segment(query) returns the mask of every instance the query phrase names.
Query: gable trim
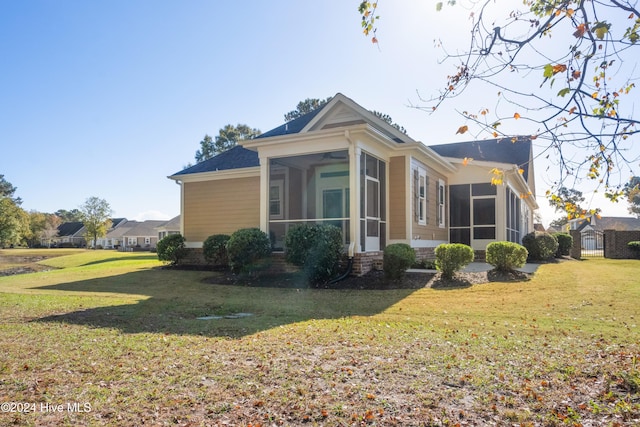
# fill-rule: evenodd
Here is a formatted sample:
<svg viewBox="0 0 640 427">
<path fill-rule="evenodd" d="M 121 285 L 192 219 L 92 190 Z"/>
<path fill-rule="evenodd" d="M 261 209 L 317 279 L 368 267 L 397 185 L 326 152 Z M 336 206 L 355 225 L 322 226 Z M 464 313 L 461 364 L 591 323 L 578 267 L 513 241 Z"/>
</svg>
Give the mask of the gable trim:
<svg viewBox="0 0 640 427">
<path fill-rule="evenodd" d="M 229 179 L 240 178 L 255 177 L 260 176 L 260 167 L 254 167 L 250 168 L 235 169 L 207 172 L 197 173 L 185 175 L 178 175 L 168 176 L 168 178 L 179 182 L 194 182 L 211 181 Z"/>
</svg>

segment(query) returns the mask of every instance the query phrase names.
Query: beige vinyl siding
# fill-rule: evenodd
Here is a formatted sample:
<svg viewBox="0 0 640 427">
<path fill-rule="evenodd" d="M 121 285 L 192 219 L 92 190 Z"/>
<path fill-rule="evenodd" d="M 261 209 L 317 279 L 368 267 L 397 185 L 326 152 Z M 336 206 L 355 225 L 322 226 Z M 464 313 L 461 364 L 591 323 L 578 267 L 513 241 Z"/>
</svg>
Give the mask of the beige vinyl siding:
<svg viewBox="0 0 640 427">
<path fill-rule="evenodd" d="M 427 210 L 428 222 L 426 225 L 419 225 L 412 210 L 410 217 L 413 222 L 413 233 L 414 237 L 418 237 L 422 240 L 448 240 L 448 224 L 449 226 L 448 212 L 449 208 L 448 203 L 448 186 L 446 177 L 444 175 L 437 173 L 432 170 L 428 170 L 427 174 L 429 181 L 427 189 L 428 211 Z M 437 219 L 438 199 L 437 188 L 439 180 L 445 181 L 445 228 L 440 228 Z M 412 209 L 415 209 L 413 197 L 412 198 Z"/>
<path fill-rule="evenodd" d="M 184 183 L 184 237 L 189 242 L 202 242 L 209 236 L 215 234 L 230 234 L 241 228 L 260 227 L 259 213 L 260 193 L 259 177 L 250 177 L 224 180 Z"/>
<path fill-rule="evenodd" d="M 407 239 L 406 232 L 407 221 L 408 215 L 406 211 L 406 188 L 408 180 L 408 173 L 406 169 L 406 161 L 405 157 L 394 157 L 390 159 L 389 166 L 389 238 L 392 240 L 400 240 Z"/>
</svg>

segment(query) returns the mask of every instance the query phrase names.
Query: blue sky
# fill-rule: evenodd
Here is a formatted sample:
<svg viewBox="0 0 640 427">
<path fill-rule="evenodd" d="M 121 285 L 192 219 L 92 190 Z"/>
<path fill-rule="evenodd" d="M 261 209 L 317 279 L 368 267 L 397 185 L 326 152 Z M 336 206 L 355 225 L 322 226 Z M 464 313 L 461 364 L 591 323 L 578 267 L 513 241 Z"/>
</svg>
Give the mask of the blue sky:
<svg viewBox="0 0 640 427">
<path fill-rule="evenodd" d="M 379 49 L 361 34 L 356 1 L 330 0 L 319 2 L 238 2 L 141 0 L 100 2 L 35 0 L 27 2 L 3 2 L 0 6 L 0 52 L 2 59 L 0 86 L 0 173 L 17 188 L 25 209 L 46 212 L 78 208 L 88 197 L 95 196 L 108 200 L 116 216 L 131 219 L 167 219 L 179 213 L 179 187 L 167 177 L 192 161 L 204 134 L 215 136 L 225 124 L 245 123 L 264 132 L 283 123 L 283 116 L 305 98 L 326 98 L 340 91 L 364 107 L 388 114 L 414 138 L 428 144 L 464 141 L 472 137 L 454 133 L 463 122 L 451 104 L 433 116 L 407 106 L 418 101 L 417 91 L 427 96 L 435 94 L 455 64 L 439 64 L 444 52 L 433 44 L 436 38 L 445 37 L 450 45 L 464 47 L 469 23 L 464 9 L 449 9 L 437 14 L 433 3 L 419 0 L 380 4 Z M 603 208 L 606 215 L 626 215 L 626 203 Z M 555 217 L 541 196 L 539 200 L 545 222 Z M 538 178 L 538 192 L 543 195 L 547 186 L 544 175 Z M 483 94 L 470 92 L 471 97 Z"/>
</svg>

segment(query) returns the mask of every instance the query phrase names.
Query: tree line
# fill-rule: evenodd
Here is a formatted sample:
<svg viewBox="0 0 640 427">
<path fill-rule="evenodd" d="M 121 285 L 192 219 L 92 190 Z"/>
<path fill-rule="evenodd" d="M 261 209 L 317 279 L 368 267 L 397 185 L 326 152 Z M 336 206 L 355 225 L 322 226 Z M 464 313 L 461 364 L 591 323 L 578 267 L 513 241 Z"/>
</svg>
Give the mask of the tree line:
<svg viewBox="0 0 640 427">
<path fill-rule="evenodd" d="M 87 242 L 96 241 L 98 237 L 103 237 L 111 226 L 111 220 L 112 210 L 108 202 L 97 197 L 89 197 L 80 207 L 69 210 L 60 209 L 53 213 L 44 213 L 33 210 L 27 211 L 22 208 L 22 199 L 15 195 L 17 188 L 5 179 L 4 175 L 0 174 L 0 248 L 19 246 L 37 247 L 42 245 L 49 246 L 51 242 L 58 234 L 58 227 L 62 224 L 68 222 L 82 222 L 85 228 L 85 238 Z"/>
</svg>

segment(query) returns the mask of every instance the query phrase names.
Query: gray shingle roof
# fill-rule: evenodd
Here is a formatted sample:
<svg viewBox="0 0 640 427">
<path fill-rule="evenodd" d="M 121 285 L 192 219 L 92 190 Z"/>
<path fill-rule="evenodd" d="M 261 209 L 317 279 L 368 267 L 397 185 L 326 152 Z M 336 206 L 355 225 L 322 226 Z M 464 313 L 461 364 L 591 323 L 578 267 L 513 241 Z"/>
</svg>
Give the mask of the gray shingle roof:
<svg viewBox="0 0 640 427">
<path fill-rule="evenodd" d="M 173 175 L 183 175 L 206 172 L 235 169 L 259 166 L 259 160 L 257 152 L 246 149 L 238 145 L 212 158 L 185 169 Z M 296 119 L 275 128 L 256 137 L 255 139 L 299 133 L 327 104 Z"/>
<path fill-rule="evenodd" d="M 640 230 L 640 219 L 631 217 L 601 217 L 593 219 L 590 221 L 586 219 L 581 220 L 576 228 L 577 230 L 581 231 L 590 225 L 593 229 L 601 231 L 607 230 L 628 231 Z"/>
<path fill-rule="evenodd" d="M 65 222 L 67 223 L 60 224 L 57 228 L 59 237 L 69 236 L 73 236 L 81 230 L 83 226 L 83 222 Z"/>
<path fill-rule="evenodd" d="M 236 146 L 212 158 L 199 163 L 174 174 L 177 175 L 184 175 L 197 173 L 253 167 L 259 166 L 259 160 L 257 152 L 246 149 L 241 146 Z"/>
<path fill-rule="evenodd" d="M 528 179 L 529 163 L 528 165 L 531 148 L 531 139 L 527 136 L 519 136 L 514 138 L 508 137 L 495 139 L 436 145 L 428 146 L 442 156 L 464 159 L 469 158 L 476 160 L 515 164 L 524 170 L 523 176 L 526 181 Z"/>
<path fill-rule="evenodd" d="M 298 133 L 319 113 L 325 108 L 327 104 L 324 104 L 323 106 L 298 118 L 284 124 L 268 131 L 255 138 L 259 139 L 268 137 L 279 136 Z"/>
</svg>

